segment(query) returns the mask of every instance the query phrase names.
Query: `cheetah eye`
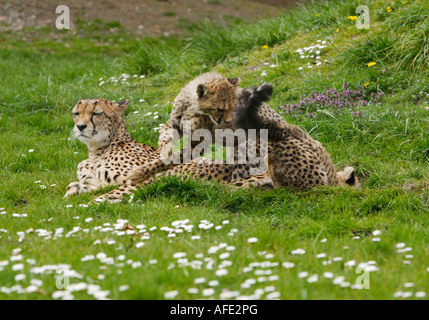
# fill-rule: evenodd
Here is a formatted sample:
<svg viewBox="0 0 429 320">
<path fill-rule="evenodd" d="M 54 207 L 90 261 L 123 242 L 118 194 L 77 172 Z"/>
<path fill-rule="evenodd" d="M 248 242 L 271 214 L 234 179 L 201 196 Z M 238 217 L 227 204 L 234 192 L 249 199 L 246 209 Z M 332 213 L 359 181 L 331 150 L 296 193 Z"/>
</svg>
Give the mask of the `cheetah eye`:
<svg viewBox="0 0 429 320">
<path fill-rule="evenodd" d="M 73 113 L 74 116 L 78 116 L 80 114 L 77 112 L 73 112 Z"/>
<path fill-rule="evenodd" d="M 95 112 L 92 114 L 96 115 L 100 115 L 104 113 L 103 111 L 99 112 Z"/>
</svg>

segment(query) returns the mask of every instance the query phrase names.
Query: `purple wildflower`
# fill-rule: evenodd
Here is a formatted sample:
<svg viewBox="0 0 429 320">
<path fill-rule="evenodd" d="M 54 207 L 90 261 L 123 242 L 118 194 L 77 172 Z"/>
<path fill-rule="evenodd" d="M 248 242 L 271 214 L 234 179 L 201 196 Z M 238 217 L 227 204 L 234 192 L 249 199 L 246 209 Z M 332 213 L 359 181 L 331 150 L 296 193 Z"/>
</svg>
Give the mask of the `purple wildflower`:
<svg viewBox="0 0 429 320">
<path fill-rule="evenodd" d="M 325 88 L 324 92 L 315 92 L 305 97 L 303 97 L 296 103 L 279 106 L 279 108 L 284 110 L 288 115 L 293 116 L 294 114 L 298 114 L 312 118 L 316 117 L 318 109 L 330 109 L 337 110 L 337 112 L 350 112 L 354 117 L 365 116 L 362 112 L 358 110 L 359 106 L 365 106 L 369 105 L 371 101 L 380 101 L 383 97 L 383 92 L 373 93 L 368 96 L 361 87 L 356 90 L 349 89 L 349 83 L 344 83 L 342 92 L 332 88 Z"/>
</svg>

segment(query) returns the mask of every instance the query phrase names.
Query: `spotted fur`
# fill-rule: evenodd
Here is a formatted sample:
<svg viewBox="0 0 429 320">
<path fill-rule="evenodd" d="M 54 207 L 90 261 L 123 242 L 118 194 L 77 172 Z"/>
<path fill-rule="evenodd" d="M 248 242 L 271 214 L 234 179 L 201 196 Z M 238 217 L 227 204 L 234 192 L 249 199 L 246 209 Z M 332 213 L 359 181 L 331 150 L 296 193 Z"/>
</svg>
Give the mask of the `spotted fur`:
<svg viewBox="0 0 429 320">
<path fill-rule="evenodd" d="M 79 140 L 87 145 L 89 152 L 89 158 L 78 164 L 77 171 L 77 176 L 78 182 L 73 182 L 68 185 L 65 197 L 86 192 L 110 185 L 119 185 L 125 183 L 131 170 L 144 164 L 159 158 L 159 153 L 156 148 L 146 145 L 138 143 L 131 137 L 125 125 L 123 118 L 123 112 L 127 108 L 129 100 L 125 100 L 118 103 L 114 103 L 105 99 L 87 99 L 78 101 L 73 110 L 74 125 L 73 130 L 74 136 Z"/>
<path fill-rule="evenodd" d="M 352 167 L 347 167 L 344 171 L 336 172 L 334 165 L 329 155 L 320 142 L 313 139 L 299 127 L 289 124 L 272 109 L 268 110 L 264 102 L 268 101 L 274 91 L 271 85 L 263 85 L 251 90 L 243 90 L 239 100 L 238 107 L 234 109 L 233 128 L 256 129 L 268 129 L 268 134 L 270 145 L 268 160 L 269 173 L 275 187 L 286 186 L 304 189 L 308 189 L 318 185 L 326 185 L 349 184 L 357 187 L 359 183 Z"/>
<path fill-rule="evenodd" d="M 215 129 L 229 128 L 231 120 L 231 112 L 234 107 L 237 97 L 238 86 L 240 82 L 239 78 L 228 79 L 215 72 L 209 72 L 199 76 L 187 84 L 180 92 L 173 102 L 173 107 L 170 119 L 173 127 L 177 129 L 179 132 L 183 132 L 183 126 L 185 121 L 190 121 L 192 126 L 192 132 L 200 128 L 211 130 L 213 134 Z"/>
</svg>

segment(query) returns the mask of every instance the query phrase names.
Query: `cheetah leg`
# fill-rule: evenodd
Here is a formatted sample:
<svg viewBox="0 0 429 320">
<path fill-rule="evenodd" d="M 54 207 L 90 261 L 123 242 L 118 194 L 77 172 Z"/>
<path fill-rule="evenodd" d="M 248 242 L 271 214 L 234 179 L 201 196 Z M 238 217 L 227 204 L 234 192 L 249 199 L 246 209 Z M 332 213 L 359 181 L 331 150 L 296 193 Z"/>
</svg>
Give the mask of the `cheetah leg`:
<svg viewBox="0 0 429 320">
<path fill-rule="evenodd" d="M 66 195 L 65 193 L 64 198 L 67 198 L 73 195 L 78 194 L 85 193 L 97 189 L 97 186 L 92 185 L 88 184 L 84 184 L 79 182 L 73 182 L 69 184 L 66 190 Z"/>
<path fill-rule="evenodd" d="M 174 140 L 176 130 L 173 127 L 173 125 L 172 120 L 168 120 L 164 125 L 160 131 L 159 137 L 158 140 L 158 149 L 162 152 L 164 151 L 162 150 L 171 151 L 171 144 Z"/>
<path fill-rule="evenodd" d="M 128 174 L 127 184 L 137 184 L 145 181 L 156 174 L 172 169 L 181 164 L 185 163 L 184 158 L 184 151 L 183 149 L 173 152 L 175 137 L 176 130 L 173 128 L 173 124 L 171 120 L 168 120 L 161 130 L 158 141 L 158 149 L 160 153 L 160 158 L 135 168 Z"/>
<path fill-rule="evenodd" d="M 168 170 L 173 169 L 177 166 L 183 163 L 183 156 L 184 150 L 182 149 L 172 154 L 173 145 L 171 140 L 169 142 L 165 144 L 159 143 L 162 147 L 160 154 L 160 158 L 155 160 L 151 162 L 135 168 L 129 173 L 127 180 L 127 184 L 137 184 L 142 182 L 159 173 L 164 172 Z"/>
<path fill-rule="evenodd" d="M 174 168 L 175 164 L 164 164 L 160 158 L 151 162 L 135 168 L 129 173 L 127 180 L 127 184 L 133 184 L 140 183 L 146 180 L 157 173 L 168 170 Z"/>
<path fill-rule="evenodd" d="M 122 202 L 123 199 L 125 194 L 131 194 L 137 189 L 137 185 L 124 185 L 108 193 L 102 195 L 94 199 L 93 202 L 97 203 L 98 204 L 107 201 L 110 203 L 118 203 Z"/>
<path fill-rule="evenodd" d="M 273 189 L 274 187 L 273 181 L 268 173 L 264 174 L 265 175 L 252 176 L 246 179 L 238 180 L 235 181 L 231 184 L 235 187 L 247 189 L 251 187 L 255 188 L 259 188 L 268 190 L 269 189 Z"/>
</svg>

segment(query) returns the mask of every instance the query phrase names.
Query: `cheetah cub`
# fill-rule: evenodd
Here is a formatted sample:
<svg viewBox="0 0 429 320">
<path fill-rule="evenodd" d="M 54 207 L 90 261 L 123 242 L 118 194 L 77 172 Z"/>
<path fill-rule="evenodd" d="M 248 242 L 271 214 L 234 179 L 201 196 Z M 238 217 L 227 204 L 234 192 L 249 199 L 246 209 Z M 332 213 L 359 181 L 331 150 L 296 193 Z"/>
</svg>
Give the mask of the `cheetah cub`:
<svg viewBox="0 0 429 320">
<path fill-rule="evenodd" d="M 68 185 L 65 197 L 86 192 L 110 185 L 115 185 L 124 184 L 128 177 L 130 171 L 134 168 L 159 158 L 159 152 L 154 148 L 150 146 L 138 143 L 131 137 L 125 125 L 123 118 L 123 114 L 128 105 L 129 101 L 127 100 L 115 103 L 105 99 L 88 99 L 78 101 L 72 110 L 74 123 L 73 132 L 75 137 L 82 142 L 87 145 L 89 152 L 89 158 L 78 164 L 77 171 L 77 176 L 78 182 L 73 182 Z"/>
<path fill-rule="evenodd" d="M 348 185 L 359 186 L 358 180 L 354 173 L 354 168 L 350 167 L 346 167 L 343 171 L 336 172 L 332 161 L 329 155 L 320 142 L 313 139 L 299 127 L 287 123 L 282 117 L 280 122 L 278 117 L 274 118 L 271 113 L 267 113 L 261 112 L 261 106 L 267 106 L 263 102 L 268 101 L 273 92 L 273 87 L 269 85 L 263 85 L 251 90 L 243 91 L 233 115 L 233 125 L 235 128 L 252 129 L 268 129 L 268 136 L 271 146 L 268 158 L 268 163 L 269 173 L 275 187 L 286 186 L 303 189 L 308 189 L 318 185 Z"/>
<path fill-rule="evenodd" d="M 141 182 L 149 178 L 153 171 L 154 166 L 159 171 L 163 171 L 173 168 L 174 164 L 166 165 L 162 161 L 166 156 L 171 157 L 173 148 L 174 133 L 178 132 L 183 136 L 186 124 L 190 124 L 190 135 L 198 129 L 208 129 L 214 138 L 215 130 L 229 128 L 231 121 L 231 113 L 236 103 L 238 94 L 241 90 L 238 86 L 240 82 L 240 78 L 236 78 L 228 79 L 215 72 L 208 72 L 199 76 L 185 85 L 173 102 L 173 107 L 170 118 L 161 130 L 158 141 L 158 148 L 162 156 L 154 162 L 135 169 L 130 173 L 129 182 L 134 183 Z M 196 147 L 203 139 L 196 141 L 191 141 L 191 148 Z M 181 152 L 176 152 L 174 157 L 181 157 Z"/>
</svg>

